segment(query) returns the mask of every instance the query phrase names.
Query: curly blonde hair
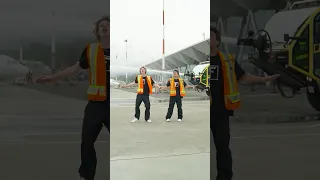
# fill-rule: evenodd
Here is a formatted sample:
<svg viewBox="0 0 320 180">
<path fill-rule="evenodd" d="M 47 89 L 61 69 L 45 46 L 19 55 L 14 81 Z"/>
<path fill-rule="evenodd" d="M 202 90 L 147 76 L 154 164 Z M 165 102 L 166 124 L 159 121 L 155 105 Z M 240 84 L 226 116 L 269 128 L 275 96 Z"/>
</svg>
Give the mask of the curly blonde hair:
<svg viewBox="0 0 320 180">
<path fill-rule="evenodd" d="M 97 21 L 94 23 L 94 28 L 93 32 L 95 36 L 98 41 L 100 40 L 99 31 L 99 24 L 103 21 L 108 21 L 110 24 L 110 17 L 108 16 L 104 16 L 102 17 Z"/>
</svg>

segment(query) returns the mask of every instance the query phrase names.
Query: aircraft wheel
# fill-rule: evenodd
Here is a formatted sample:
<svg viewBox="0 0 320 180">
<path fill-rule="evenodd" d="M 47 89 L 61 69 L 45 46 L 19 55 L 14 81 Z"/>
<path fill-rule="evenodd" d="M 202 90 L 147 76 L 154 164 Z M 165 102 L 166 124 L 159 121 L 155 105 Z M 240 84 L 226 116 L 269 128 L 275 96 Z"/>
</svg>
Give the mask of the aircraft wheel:
<svg viewBox="0 0 320 180">
<path fill-rule="evenodd" d="M 307 88 L 307 98 L 310 105 L 316 110 L 320 112 L 320 93 L 319 89 L 315 88 L 314 89 L 314 93 L 310 92 Z"/>
</svg>

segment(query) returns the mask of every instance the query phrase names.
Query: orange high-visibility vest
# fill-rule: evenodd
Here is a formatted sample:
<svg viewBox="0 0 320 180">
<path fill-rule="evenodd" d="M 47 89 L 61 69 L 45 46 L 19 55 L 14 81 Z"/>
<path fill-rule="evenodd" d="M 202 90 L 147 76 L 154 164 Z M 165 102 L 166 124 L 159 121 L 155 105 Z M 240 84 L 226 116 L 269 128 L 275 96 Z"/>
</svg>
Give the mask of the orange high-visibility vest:
<svg viewBox="0 0 320 180">
<path fill-rule="evenodd" d="M 238 89 L 238 83 L 235 71 L 235 60 L 231 54 L 228 54 L 227 56 L 223 53 L 219 51 L 218 50 L 218 54 L 220 58 L 222 69 L 223 80 L 224 88 L 224 96 L 225 106 L 227 110 L 233 110 L 237 109 L 240 105 L 240 95 Z M 214 88 L 216 87 L 212 87 L 210 88 Z"/>
<path fill-rule="evenodd" d="M 176 90 L 174 79 L 175 78 L 171 78 L 170 81 L 170 96 L 175 96 L 177 95 Z M 186 95 L 185 89 L 184 87 L 184 83 L 183 79 L 179 78 L 178 77 L 180 88 L 180 96 L 183 97 Z"/>
<path fill-rule="evenodd" d="M 137 93 L 139 94 L 143 94 L 144 92 L 144 88 L 143 79 L 141 75 L 138 75 L 137 78 L 138 82 L 138 86 Z M 148 82 L 146 82 L 149 88 L 149 94 L 152 94 L 152 88 L 153 90 L 151 82 L 151 78 L 150 76 L 146 76 L 146 81 Z"/>
<path fill-rule="evenodd" d="M 106 71 L 106 67 L 104 53 L 103 49 L 100 43 L 92 43 L 87 46 L 87 56 L 89 67 L 89 86 L 87 91 L 88 99 L 88 100 L 93 101 L 102 101 L 106 100 Z"/>
</svg>

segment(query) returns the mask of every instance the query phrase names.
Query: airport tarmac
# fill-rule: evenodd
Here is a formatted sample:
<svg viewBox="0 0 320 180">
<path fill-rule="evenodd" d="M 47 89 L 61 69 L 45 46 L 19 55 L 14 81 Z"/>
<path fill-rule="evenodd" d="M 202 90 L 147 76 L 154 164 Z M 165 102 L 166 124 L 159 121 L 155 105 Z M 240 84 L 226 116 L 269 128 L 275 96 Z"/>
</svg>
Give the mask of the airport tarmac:
<svg viewBox="0 0 320 180">
<path fill-rule="evenodd" d="M 28 180 L 64 180 L 77 179 L 78 175 L 77 171 L 80 164 L 80 134 L 83 112 L 86 102 L 80 100 L 63 97 L 25 88 L 8 86 L 0 88 L 0 171 L 0 180 L 15 180 L 19 179 Z M 107 173 L 109 169 L 109 139 L 107 131 L 103 130 L 96 144 L 96 148 L 99 159 L 98 163 L 97 180 L 106 180 Z"/>
<path fill-rule="evenodd" d="M 137 123 L 130 123 L 133 117 L 135 93 L 122 92 L 121 90 L 111 90 L 112 95 L 111 104 L 111 162 L 108 156 L 108 135 L 104 129 L 96 144 L 97 153 L 99 158 L 97 176 L 97 180 L 106 180 L 105 173 L 111 163 L 111 180 L 159 179 L 182 180 L 194 179 L 209 180 L 209 114 L 205 114 L 208 110 L 208 101 L 185 101 L 183 105 L 184 111 L 184 120 L 180 123 L 176 121 L 176 108 L 171 123 L 164 122 L 164 118 L 168 103 L 152 103 L 151 114 L 152 123 L 143 122 L 143 104 L 141 105 L 142 119 Z M 63 180 L 76 179 L 80 154 L 80 136 L 81 122 L 86 101 L 78 97 L 68 98 L 50 93 L 41 92 L 33 89 L 18 87 L 0 87 L 0 94 L 0 155 L 0 180 L 14 180 L 18 179 L 31 180 Z M 234 158 L 234 166 L 235 180 L 271 180 L 284 180 L 319 179 L 318 170 L 320 159 L 319 153 L 320 149 L 319 136 L 320 125 L 318 121 L 303 122 L 275 124 L 251 123 L 232 123 L 232 146 Z M 249 116 L 258 121 L 268 115 L 273 118 L 280 112 L 279 108 L 283 108 L 283 113 L 279 115 L 282 119 L 291 113 L 315 113 L 307 105 L 302 96 L 289 100 L 270 94 L 253 94 L 243 96 L 243 106 L 232 120 L 232 122 L 243 122 L 239 118 L 248 119 Z M 215 176 L 214 156 L 211 156 L 211 177 Z M 45 86 L 40 90 L 45 92 Z"/>
<path fill-rule="evenodd" d="M 111 180 L 145 180 L 149 179 L 156 180 L 170 179 L 175 180 L 193 180 L 195 179 L 210 180 L 210 159 L 209 106 L 209 101 L 187 101 L 183 103 L 183 113 L 184 117 L 182 122 L 177 122 L 177 109 L 175 108 L 171 122 L 166 122 L 165 118 L 168 107 L 168 103 L 151 103 L 151 117 L 152 123 L 145 122 L 144 117 L 144 103 L 140 106 L 141 116 L 139 122 L 132 123 L 130 122 L 134 117 L 134 112 L 135 102 L 112 104 L 111 109 L 111 165 Z M 126 94 L 126 99 L 135 99 L 136 93 L 127 92 L 117 89 L 111 89 L 111 95 L 112 99 L 121 99 L 122 94 Z"/>
<path fill-rule="evenodd" d="M 320 126 L 319 122 L 305 122 L 303 123 L 268 125 L 250 125 L 234 124 L 231 129 L 232 132 L 231 145 L 233 155 L 234 169 L 234 180 L 292 180 L 311 179 L 313 180 L 320 179 L 319 169 L 320 161 L 320 142 Z M 211 166 L 211 176 L 216 177 L 215 154 L 215 150 L 212 147 Z"/>
</svg>

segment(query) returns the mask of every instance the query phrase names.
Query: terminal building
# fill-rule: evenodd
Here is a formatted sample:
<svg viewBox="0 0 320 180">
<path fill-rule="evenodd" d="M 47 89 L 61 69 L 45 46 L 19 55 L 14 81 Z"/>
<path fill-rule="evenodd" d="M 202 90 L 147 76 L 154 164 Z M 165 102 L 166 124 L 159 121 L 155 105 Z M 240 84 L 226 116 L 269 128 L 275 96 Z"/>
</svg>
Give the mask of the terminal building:
<svg viewBox="0 0 320 180">
<path fill-rule="evenodd" d="M 270 18 L 277 12 L 291 9 L 295 1 L 275 0 L 265 0 L 261 1 L 251 0 L 212 0 L 210 6 L 211 13 L 210 16 L 210 23 L 218 29 L 223 37 L 219 49 L 224 52 L 227 52 L 234 55 L 234 56 L 244 69 L 251 73 L 262 73 L 262 72 L 249 63 L 246 63 L 247 53 L 253 49 L 249 47 L 238 46 L 230 41 L 247 35 L 249 31 L 257 32 L 259 29 L 263 29 Z M 195 66 L 209 60 L 210 52 L 210 41 L 209 38 L 202 41 L 175 53 L 165 56 L 165 70 L 179 69 L 182 73 L 191 72 Z M 162 69 L 162 59 L 159 59 L 145 66 L 151 69 L 160 70 Z"/>
</svg>

